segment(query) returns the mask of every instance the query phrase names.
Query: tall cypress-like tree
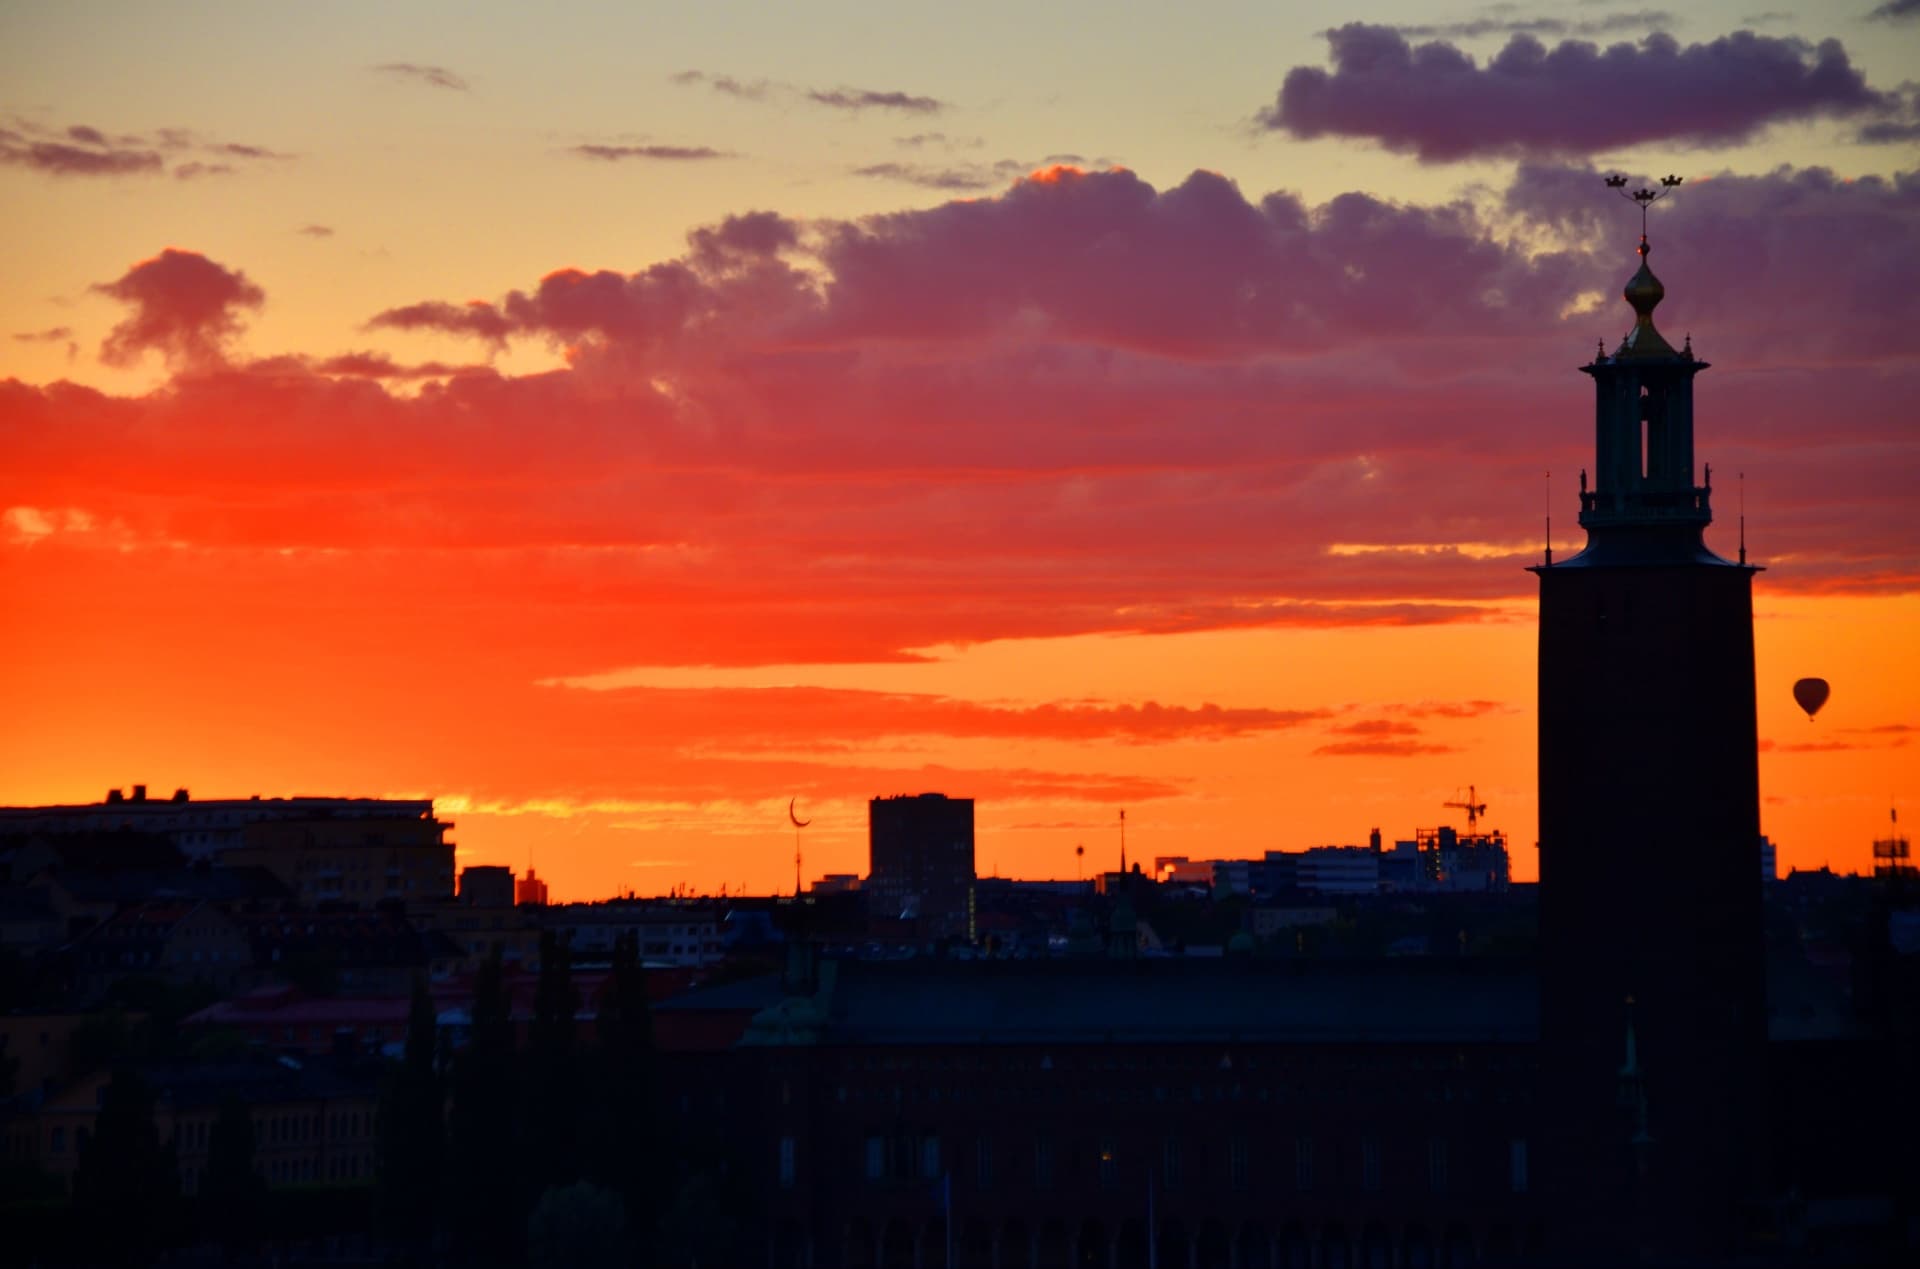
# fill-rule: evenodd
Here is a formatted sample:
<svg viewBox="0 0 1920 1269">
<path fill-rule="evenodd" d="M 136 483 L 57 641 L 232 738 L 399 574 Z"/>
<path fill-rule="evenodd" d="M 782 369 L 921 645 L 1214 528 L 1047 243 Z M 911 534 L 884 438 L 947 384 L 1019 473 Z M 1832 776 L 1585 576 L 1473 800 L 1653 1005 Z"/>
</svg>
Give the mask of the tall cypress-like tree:
<svg viewBox="0 0 1920 1269">
<path fill-rule="evenodd" d="M 471 1033 L 466 1048 L 456 1056 L 452 1069 L 453 1096 L 449 1117 L 449 1217 L 456 1264 L 479 1266 L 514 1265 L 520 1260 L 526 1208 L 522 1203 L 515 1126 L 517 1099 L 513 1025 L 503 969 L 497 947 L 476 974 Z"/>
<path fill-rule="evenodd" d="M 161 1144 L 154 1117 L 155 1097 L 150 1087 L 130 1069 L 117 1070 L 105 1086 L 91 1135 L 81 1151 L 73 1183 L 73 1204 L 96 1264 L 142 1264 L 171 1242 L 178 1218 L 179 1188 L 177 1158 L 171 1145 Z"/>
<path fill-rule="evenodd" d="M 429 1263 L 445 1153 L 444 1091 L 437 1065 L 437 1019 L 424 975 L 414 976 L 403 1062 L 390 1078 L 384 1097 L 381 1116 L 380 1210 L 383 1230 L 408 1264 Z"/>
<path fill-rule="evenodd" d="M 252 1119 L 245 1103 L 232 1093 L 224 1099 L 208 1140 L 207 1164 L 199 1186 L 199 1208 L 203 1235 L 218 1239 L 231 1259 L 250 1250 L 259 1238 L 258 1221 L 260 1202 L 267 1186 L 255 1170 L 256 1139 Z"/>
<path fill-rule="evenodd" d="M 576 1017 L 579 1001 L 571 980 L 571 957 L 567 946 L 549 932 L 542 935 L 540 967 L 528 1040 L 524 1105 L 525 1177 L 529 1184 L 529 1203 L 547 1188 L 572 1183 L 579 1175 L 577 1152 L 584 1104 L 579 1088 L 581 1074 L 576 1049 Z"/>
<path fill-rule="evenodd" d="M 622 1195 L 627 1205 L 627 1227 L 631 1236 L 640 1236 L 653 1224 L 662 1159 L 654 1115 L 655 1082 L 653 1024 L 637 936 L 627 935 L 616 941 L 611 970 L 598 1004 L 596 1031 L 598 1046 L 594 1083 L 598 1113 L 589 1121 L 589 1168 L 594 1180 Z"/>
</svg>

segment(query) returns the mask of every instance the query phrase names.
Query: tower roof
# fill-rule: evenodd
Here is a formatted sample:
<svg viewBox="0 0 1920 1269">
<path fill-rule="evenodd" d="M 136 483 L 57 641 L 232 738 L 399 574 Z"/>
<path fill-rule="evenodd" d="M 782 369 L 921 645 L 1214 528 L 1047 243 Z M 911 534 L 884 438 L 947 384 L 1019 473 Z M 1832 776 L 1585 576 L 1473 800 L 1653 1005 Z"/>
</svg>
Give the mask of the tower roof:
<svg viewBox="0 0 1920 1269">
<path fill-rule="evenodd" d="M 1651 248 L 1644 233 L 1636 250 L 1641 259 L 1640 267 L 1626 285 L 1623 295 L 1636 314 L 1635 325 L 1626 335 L 1613 355 L 1617 359 L 1673 358 L 1680 356 L 1655 328 L 1652 313 L 1665 295 L 1664 287 L 1647 263 Z"/>
</svg>

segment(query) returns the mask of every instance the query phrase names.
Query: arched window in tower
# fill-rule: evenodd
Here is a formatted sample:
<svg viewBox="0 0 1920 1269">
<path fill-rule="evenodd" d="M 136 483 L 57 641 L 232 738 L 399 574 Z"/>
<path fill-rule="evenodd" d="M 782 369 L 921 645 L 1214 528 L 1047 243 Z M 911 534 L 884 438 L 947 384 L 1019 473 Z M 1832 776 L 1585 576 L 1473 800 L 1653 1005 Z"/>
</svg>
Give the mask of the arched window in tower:
<svg viewBox="0 0 1920 1269">
<path fill-rule="evenodd" d="M 1639 473 L 1643 481 L 1651 474 L 1650 463 L 1650 437 L 1654 404 L 1649 389 L 1644 385 L 1640 387 L 1639 424 L 1638 428 L 1640 456 Z"/>
</svg>

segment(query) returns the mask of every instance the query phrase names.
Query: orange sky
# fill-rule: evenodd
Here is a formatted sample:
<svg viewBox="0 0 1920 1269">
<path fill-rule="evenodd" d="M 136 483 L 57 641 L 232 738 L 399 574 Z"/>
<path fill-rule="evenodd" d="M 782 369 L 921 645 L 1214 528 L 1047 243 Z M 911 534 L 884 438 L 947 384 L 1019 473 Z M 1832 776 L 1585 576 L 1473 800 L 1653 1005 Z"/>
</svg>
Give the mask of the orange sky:
<svg viewBox="0 0 1920 1269">
<path fill-rule="evenodd" d="M 1787 866 L 1861 868 L 1892 804 L 1915 804 L 1920 548 L 1909 507 L 1919 479 L 1920 101 L 1898 76 L 1920 23 L 1795 30 L 1709 5 L 1651 37 L 1611 10 L 1545 38 L 1558 67 L 1544 87 L 1492 69 L 1513 29 L 1448 33 L 1417 5 L 1386 5 L 1361 29 L 1223 4 L 1211 34 L 1117 18 L 1046 93 L 936 50 L 1025 30 L 990 5 L 967 33 L 901 29 L 897 55 L 861 57 L 831 34 L 683 19 L 654 33 L 643 67 L 598 61 L 626 16 L 588 5 L 551 66 L 528 67 L 516 18 L 387 28 L 353 7 L 305 38 L 236 5 L 217 45 L 142 14 L 101 35 L 49 14 L 0 18 L 0 196 L 17 214 L 0 314 L 0 803 L 87 801 L 133 781 L 205 795 L 431 795 L 456 824 L 462 862 L 534 863 L 561 896 L 792 886 L 790 797 L 808 814 L 807 873 L 864 871 L 866 799 L 927 790 L 977 798 L 981 872 L 1060 877 L 1113 860 L 1124 806 L 1132 855 L 1243 856 L 1460 822 L 1443 804 L 1473 785 L 1534 876 L 1534 563 L 1550 506 L 1557 554 L 1576 549 L 1574 477 L 1590 459 L 1591 385 L 1572 368 L 1622 331 L 1637 220 L 1596 177 L 1684 168 L 1689 184 L 1652 217 L 1663 329 L 1714 364 L 1698 383 L 1697 452 L 1715 467 L 1716 548 L 1731 556 L 1742 481 L 1756 578 L 1763 823 Z M 1579 95 L 1579 39 L 1627 40 L 1623 75 L 1688 58 L 1688 92 L 1620 123 Z M 1460 50 L 1460 118 L 1420 108 L 1434 64 L 1394 52 L 1425 38 Z M 1811 724 L 1787 694 L 1808 673 L 1831 679 L 1834 699 Z M 1500 135 L 1516 92 L 1538 106 Z"/>
</svg>

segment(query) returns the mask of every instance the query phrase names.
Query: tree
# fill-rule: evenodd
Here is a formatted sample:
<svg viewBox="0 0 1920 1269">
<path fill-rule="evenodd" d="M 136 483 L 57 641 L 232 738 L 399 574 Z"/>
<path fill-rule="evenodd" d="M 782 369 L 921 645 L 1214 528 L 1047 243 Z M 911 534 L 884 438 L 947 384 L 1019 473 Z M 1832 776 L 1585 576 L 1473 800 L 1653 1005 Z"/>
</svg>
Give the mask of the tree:
<svg viewBox="0 0 1920 1269">
<path fill-rule="evenodd" d="M 581 1269 L 586 1266 L 611 1266 L 622 1262 L 626 1221 L 620 1195 L 584 1182 L 545 1190 L 528 1220 L 528 1263 L 532 1269 Z"/>
<path fill-rule="evenodd" d="M 655 1080 L 653 1024 L 637 936 L 627 935 L 616 941 L 611 969 L 597 1007 L 598 1060 L 595 1066 L 596 1103 L 600 1113 L 589 1122 L 589 1175 L 627 1198 L 629 1227 L 637 1230 L 649 1225 L 659 1154 L 654 1115 Z"/>
<path fill-rule="evenodd" d="M 82 1148 L 73 1183 L 73 1202 L 79 1224 L 101 1264 L 143 1264 L 171 1241 L 177 1216 L 179 1187 L 177 1161 L 171 1145 L 163 1147 L 154 1121 L 154 1092 L 130 1069 L 117 1070 L 104 1089 L 92 1133 Z"/>
<path fill-rule="evenodd" d="M 449 1205 L 456 1263 L 480 1266 L 515 1264 L 525 1227 L 517 1177 L 519 1173 L 515 1128 L 516 1093 L 513 1024 L 498 947 L 476 974 L 470 1038 L 465 1049 L 456 1056 L 452 1070 L 453 1095 L 448 1124 L 451 1157 Z"/>
<path fill-rule="evenodd" d="M 411 1264 L 429 1260 L 445 1152 L 444 1092 L 437 1064 L 437 1019 L 424 975 L 414 976 L 403 1062 L 391 1075 L 384 1093 L 380 1119 L 381 1150 L 378 1195 L 382 1228 Z"/>
<path fill-rule="evenodd" d="M 257 1217 L 266 1186 L 255 1170 L 255 1136 L 251 1115 L 237 1094 L 224 1099 L 209 1138 L 207 1162 L 199 1190 L 204 1232 L 218 1238 L 231 1257 L 251 1249 L 258 1237 Z"/>
<path fill-rule="evenodd" d="M 578 1174 L 577 1151 L 582 1103 L 579 1093 L 580 1069 L 575 1049 L 578 996 L 571 981 L 571 959 L 567 947 L 549 932 L 542 935 L 540 967 L 529 1034 L 524 1120 L 527 1178 L 532 1184 L 531 1198 L 550 1186 L 575 1180 Z"/>
</svg>

